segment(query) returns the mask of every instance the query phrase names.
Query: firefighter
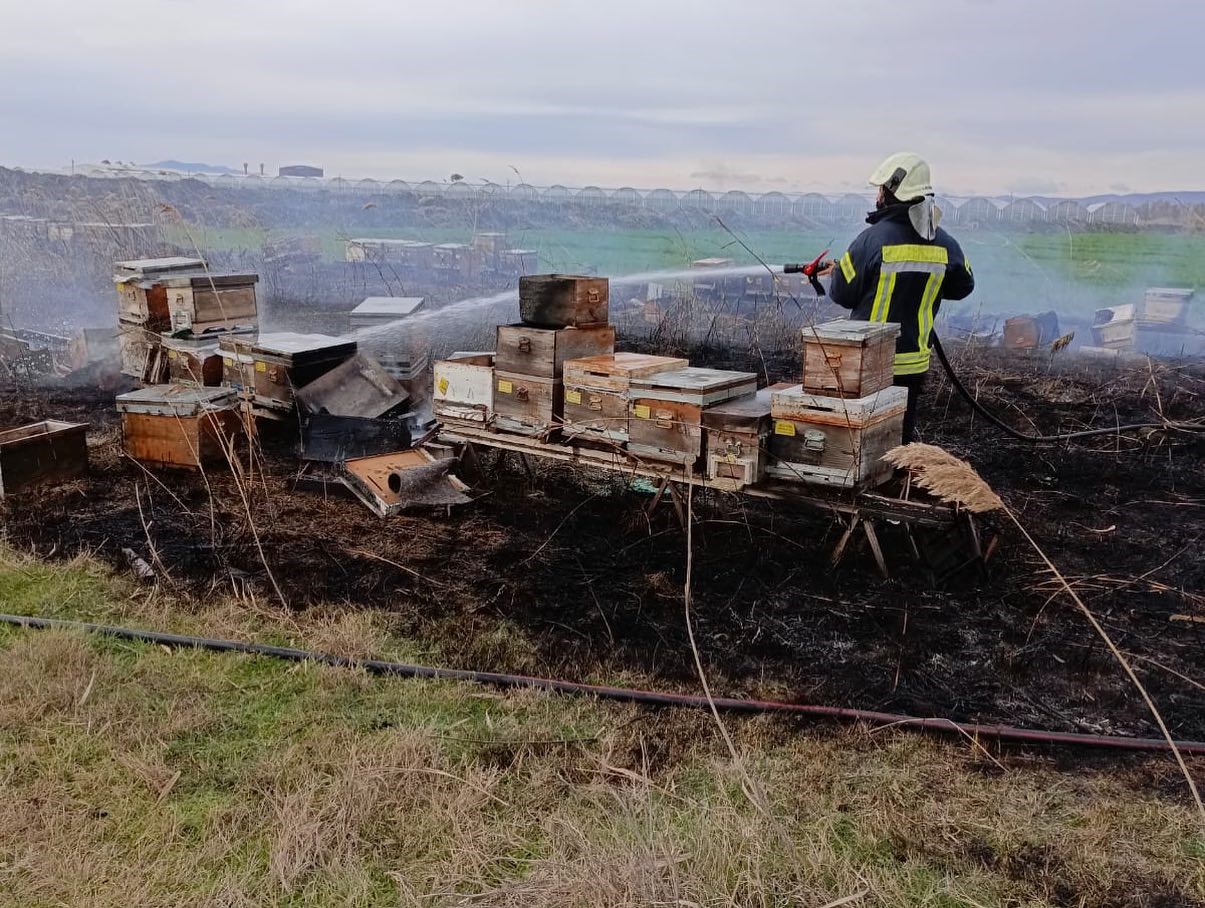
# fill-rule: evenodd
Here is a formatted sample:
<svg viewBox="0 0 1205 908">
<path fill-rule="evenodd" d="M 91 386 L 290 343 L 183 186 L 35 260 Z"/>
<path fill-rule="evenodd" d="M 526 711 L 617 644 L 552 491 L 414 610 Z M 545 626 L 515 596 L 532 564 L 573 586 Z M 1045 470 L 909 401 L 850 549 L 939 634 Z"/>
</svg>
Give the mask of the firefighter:
<svg viewBox="0 0 1205 908">
<path fill-rule="evenodd" d="M 901 327 L 894 362 L 895 384 L 908 389 L 903 441 L 914 441 L 917 406 L 930 364 L 930 340 L 935 316 L 943 299 L 962 300 L 974 290 L 973 273 L 958 243 L 939 225 L 941 212 L 935 205 L 929 165 L 915 153 L 896 153 L 887 158 L 871 175 L 870 184 L 878 188 L 876 207 L 866 218 L 868 224 L 833 267 L 830 294 L 834 303 L 850 310 L 852 319 L 898 323 Z"/>
</svg>

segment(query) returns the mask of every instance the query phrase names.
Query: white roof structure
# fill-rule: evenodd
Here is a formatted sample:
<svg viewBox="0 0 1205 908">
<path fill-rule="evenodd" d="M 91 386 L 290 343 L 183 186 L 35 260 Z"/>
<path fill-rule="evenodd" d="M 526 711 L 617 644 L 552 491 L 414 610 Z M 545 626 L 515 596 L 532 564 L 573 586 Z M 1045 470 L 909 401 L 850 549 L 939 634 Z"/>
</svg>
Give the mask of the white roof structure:
<svg viewBox="0 0 1205 908">
<path fill-rule="evenodd" d="M 379 316 L 393 319 L 400 318 L 410 315 L 422 308 L 424 304 L 424 297 L 367 297 L 351 311 L 353 316 Z"/>
</svg>

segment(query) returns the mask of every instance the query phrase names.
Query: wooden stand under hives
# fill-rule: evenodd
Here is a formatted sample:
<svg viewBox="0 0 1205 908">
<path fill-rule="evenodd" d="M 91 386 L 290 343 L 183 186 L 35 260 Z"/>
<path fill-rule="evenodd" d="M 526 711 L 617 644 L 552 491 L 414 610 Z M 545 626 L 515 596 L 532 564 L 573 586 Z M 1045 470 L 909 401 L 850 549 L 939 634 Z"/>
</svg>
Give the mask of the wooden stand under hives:
<svg viewBox="0 0 1205 908">
<path fill-rule="evenodd" d="M 535 438 L 492 432 L 488 428 L 445 426 L 437 439 L 458 449 L 460 461 L 481 473 L 480 447 L 518 454 L 523 468 L 531 475 L 530 457 L 587 467 L 656 481 L 654 495 L 646 509 L 650 512 L 668 498 L 682 526 L 686 525 L 684 487 L 691 486 L 786 502 L 813 509 L 826 511 L 845 519 L 845 529 L 829 557 L 833 568 L 848 554 L 857 539 L 864 539 L 883 578 L 891 575 L 879 537 L 884 524 L 902 527 L 910 552 L 934 584 L 972 565 L 983 571 L 994 549 L 994 539 L 986 544 L 971 512 L 929 497 L 904 479 L 894 491 L 882 490 L 830 488 L 794 482 L 772 481 L 751 485 L 727 476 L 710 479 L 672 464 L 642 460 L 615 446 L 592 447 L 543 442 Z"/>
</svg>

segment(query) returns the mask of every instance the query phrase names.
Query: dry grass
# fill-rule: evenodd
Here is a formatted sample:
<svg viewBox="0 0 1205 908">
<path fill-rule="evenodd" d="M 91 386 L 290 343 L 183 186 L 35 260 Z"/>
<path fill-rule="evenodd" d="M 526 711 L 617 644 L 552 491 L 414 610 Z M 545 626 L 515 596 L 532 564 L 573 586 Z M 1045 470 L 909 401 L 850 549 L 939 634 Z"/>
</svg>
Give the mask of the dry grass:
<svg viewBox="0 0 1205 908">
<path fill-rule="evenodd" d="M 470 686 L 385 679 L 320 666 L 127 644 L 63 633 L 0 629 L 0 904 L 119 906 L 475 906 L 822 905 L 857 894 L 854 905 L 1190 905 L 1205 899 L 1205 842 L 1191 812 L 1174 798 L 1160 760 L 1110 770 L 1053 768 L 1038 761 L 1002 756 L 1003 772 L 973 749 L 892 731 L 791 727 L 763 718 L 730 723 L 741 762 L 767 796 L 765 814 L 750 805 L 732 760 L 705 714 L 642 711 L 526 692 L 508 695 Z M 0 595 L 33 610 L 85 588 L 92 598 L 86 618 L 134 611 L 144 625 L 223 627 L 359 652 L 380 642 L 404 650 L 378 618 L 328 614 L 281 621 L 247 603 L 184 608 L 163 599 L 144 604 L 89 564 L 50 568 L 8 555 L 0 574 Z"/>
<path fill-rule="evenodd" d="M 883 458 L 893 465 L 907 469 L 918 486 L 930 492 L 943 501 L 958 505 L 973 513 L 983 513 L 1001 509 L 1003 504 L 1000 498 L 969 464 L 937 446 L 920 443 L 911 443 L 891 449 Z"/>
</svg>

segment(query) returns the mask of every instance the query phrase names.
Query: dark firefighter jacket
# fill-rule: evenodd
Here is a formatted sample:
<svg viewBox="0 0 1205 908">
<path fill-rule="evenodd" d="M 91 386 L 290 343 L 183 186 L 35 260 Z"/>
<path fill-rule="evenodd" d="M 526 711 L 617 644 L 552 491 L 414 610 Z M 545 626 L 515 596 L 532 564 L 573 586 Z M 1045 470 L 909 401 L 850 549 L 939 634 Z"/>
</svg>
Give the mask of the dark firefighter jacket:
<svg viewBox="0 0 1205 908">
<path fill-rule="evenodd" d="M 958 243 L 944 229 L 938 228 L 934 241 L 924 240 L 911 225 L 906 204 L 894 204 L 871 213 L 866 219 L 870 225 L 855 238 L 834 269 L 829 292 L 835 304 L 852 310 L 851 317 L 857 320 L 900 323 L 902 329 L 897 342 L 894 371 L 896 375 L 924 374 L 929 368 L 931 335 L 934 318 L 943 299 L 962 300 L 974 290 L 974 277 Z"/>
</svg>

